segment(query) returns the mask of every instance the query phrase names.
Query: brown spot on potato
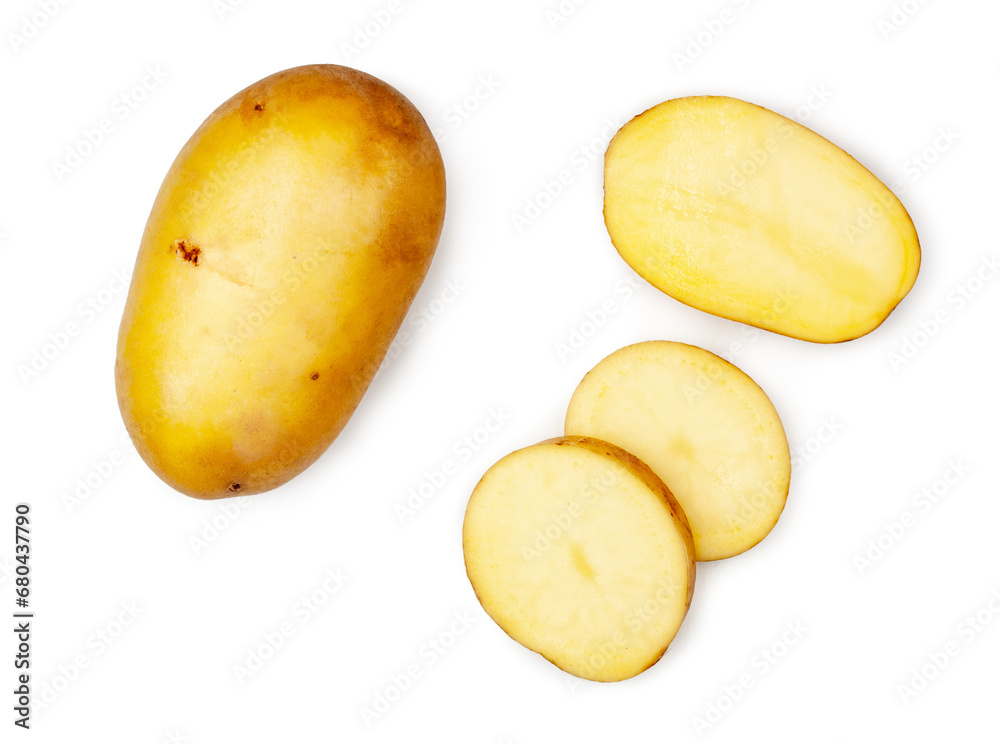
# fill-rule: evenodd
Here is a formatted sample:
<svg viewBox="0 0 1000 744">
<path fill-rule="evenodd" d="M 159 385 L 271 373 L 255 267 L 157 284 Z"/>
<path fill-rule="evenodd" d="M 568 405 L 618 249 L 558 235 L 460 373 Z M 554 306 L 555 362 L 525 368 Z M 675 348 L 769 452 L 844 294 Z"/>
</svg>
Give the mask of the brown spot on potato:
<svg viewBox="0 0 1000 744">
<path fill-rule="evenodd" d="M 176 255 L 180 256 L 183 260 L 191 263 L 196 266 L 198 265 L 201 252 L 201 248 L 186 240 L 182 239 L 174 241 L 172 248 Z"/>
<path fill-rule="evenodd" d="M 234 483 L 229 485 L 228 490 L 230 492 L 237 492 L 241 489 L 241 484 L 237 483 Z"/>
<path fill-rule="evenodd" d="M 319 378 L 319 374 L 318 372 L 314 372 L 310 377 L 311 380 L 316 380 Z"/>
<path fill-rule="evenodd" d="M 238 101 L 239 115 L 242 121 L 255 129 L 264 121 L 263 115 L 268 104 L 274 98 L 270 91 L 260 86 L 253 86 L 243 91 L 243 97 Z"/>
</svg>

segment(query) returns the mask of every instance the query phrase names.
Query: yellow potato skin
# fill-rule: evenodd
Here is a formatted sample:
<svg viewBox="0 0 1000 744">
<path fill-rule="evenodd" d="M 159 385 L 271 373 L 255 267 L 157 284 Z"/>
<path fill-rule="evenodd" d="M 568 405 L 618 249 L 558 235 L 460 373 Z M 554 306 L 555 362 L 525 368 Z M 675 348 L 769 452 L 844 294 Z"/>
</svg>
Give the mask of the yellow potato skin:
<svg viewBox="0 0 1000 744">
<path fill-rule="evenodd" d="M 145 228 L 119 333 L 115 373 L 118 402 L 129 434 L 142 458 L 170 486 L 192 497 L 210 499 L 263 492 L 285 483 L 318 458 L 344 428 L 382 361 L 428 269 L 443 226 L 446 180 L 439 150 L 422 116 L 404 96 L 377 78 L 337 65 L 313 65 L 281 71 L 237 93 L 208 117 L 181 150 L 161 186 Z"/>
</svg>

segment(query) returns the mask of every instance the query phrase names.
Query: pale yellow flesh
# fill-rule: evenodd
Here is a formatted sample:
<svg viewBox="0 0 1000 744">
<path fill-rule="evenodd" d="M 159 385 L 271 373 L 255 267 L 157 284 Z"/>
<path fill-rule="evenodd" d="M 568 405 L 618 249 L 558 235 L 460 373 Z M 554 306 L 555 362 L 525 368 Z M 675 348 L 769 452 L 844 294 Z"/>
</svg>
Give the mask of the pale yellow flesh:
<svg viewBox="0 0 1000 744">
<path fill-rule="evenodd" d="M 614 681 L 632 677 L 652 665 L 661 656 L 677 632 L 689 604 L 694 580 L 693 546 L 684 516 L 666 487 L 642 463 L 608 443 L 570 437 L 552 440 L 511 453 L 493 466 L 475 488 L 466 513 L 463 538 L 466 566 L 470 581 L 485 610 L 512 638 L 571 674 L 595 681 Z"/>
<path fill-rule="evenodd" d="M 214 111 L 185 145 L 168 172 L 148 218 L 120 329 L 115 370 L 119 404 L 128 430 L 141 456 L 164 481 L 186 494 L 203 499 L 263 492 L 284 483 L 320 456 L 346 424 L 373 377 L 429 267 L 442 227 L 445 198 L 444 170 L 438 149 L 424 120 L 409 101 L 383 81 L 341 66 L 313 65 L 279 72 L 241 91 Z"/>
<path fill-rule="evenodd" d="M 816 133 L 767 109 L 732 98 L 706 96 L 674 99 L 654 107 L 628 122 L 610 143 L 605 160 L 605 221 L 614 246 L 629 265 L 651 284 L 684 303 L 710 313 L 808 341 L 838 342 L 864 335 L 879 325 L 914 285 L 921 251 L 912 221 L 895 195 L 855 159 Z"/>
<path fill-rule="evenodd" d="M 671 490 L 686 514 L 693 533 L 696 556 L 700 562 L 730 557 L 752 548 L 769 533 L 778 520 L 788 495 L 791 467 L 787 440 L 775 407 L 758 385 L 738 368 L 704 349 L 676 342 L 652 341 L 625 347 L 606 358 L 586 375 L 571 398 L 566 420 L 566 434 L 599 438 L 619 445 L 647 464 Z"/>
</svg>

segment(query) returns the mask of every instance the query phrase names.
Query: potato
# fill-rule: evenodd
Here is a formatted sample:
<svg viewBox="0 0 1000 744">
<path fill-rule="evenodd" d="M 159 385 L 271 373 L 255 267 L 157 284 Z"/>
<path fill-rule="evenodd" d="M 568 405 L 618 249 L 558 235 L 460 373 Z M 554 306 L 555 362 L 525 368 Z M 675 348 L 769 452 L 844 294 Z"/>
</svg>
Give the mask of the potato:
<svg viewBox="0 0 1000 744">
<path fill-rule="evenodd" d="M 699 347 L 669 341 L 650 341 L 626 347 L 605 358 L 585 376 L 571 399 L 565 423 L 565 434 L 601 438 L 622 447 L 646 463 L 669 488 L 685 512 L 692 528 L 696 557 L 700 562 L 734 556 L 754 546 L 770 532 L 780 516 L 788 494 L 791 468 L 788 443 L 779 417 L 771 401 L 756 383 L 736 366 Z"/>
<path fill-rule="evenodd" d="M 695 578 L 694 550 L 686 518 L 667 487 L 638 459 L 610 443 L 586 438 L 564 436 L 513 452 L 491 467 L 474 490 L 467 508 L 462 535 L 468 577 L 483 608 L 509 636 L 571 674 L 595 681 L 617 681 L 634 676 L 658 660 L 676 634 L 690 604 Z"/>
<path fill-rule="evenodd" d="M 732 98 L 703 96 L 674 99 L 653 107 L 624 125 L 613 139 L 606 153 L 604 217 L 612 242 L 625 261 L 648 282 L 679 301 L 712 314 L 804 340 L 819 342 L 840 342 L 862 336 L 877 327 L 912 288 L 920 262 L 919 240 L 907 212 L 891 191 L 851 156 L 814 132 L 767 109 Z"/>
<path fill-rule="evenodd" d="M 347 423 L 383 359 L 429 267 L 442 228 L 445 202 L 445 176 L 439 150 L 423 118 L 410 102 L 389 85 L 366 74 L 338 65 L 314 65 L 285 70 L 255 83 L 220 105 L 191 136 L 170 168 L 156 198 L 143 235 L 119 333 L 115 371 L 118 402 L 128 431 L 145 462 L 169 485 L 190 496 L 208 499 L 262 492 L 283 484 L 320 457 Z"/>
</svg>

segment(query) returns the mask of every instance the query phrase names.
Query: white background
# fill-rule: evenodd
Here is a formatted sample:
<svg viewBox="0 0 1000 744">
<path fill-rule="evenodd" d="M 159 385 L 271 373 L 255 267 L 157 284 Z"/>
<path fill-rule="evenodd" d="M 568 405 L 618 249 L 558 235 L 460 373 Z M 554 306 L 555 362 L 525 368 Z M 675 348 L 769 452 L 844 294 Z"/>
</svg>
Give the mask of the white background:
<svg viewBox="0 0 1000 744">
<path fill-rule="evenodd" d="M 409 741 L 499 742 L 744 740 L 811 741 L 993 739 L 1000 644 L 997 455 L 997 277 L 977 278 L 983 259 L 996 256 L 998 7 L 988 2 L 742 0 L 701 3 L 623 1 L 470 3 L 454 0 L 342 3 L 263 0 L 153 3 L 7 1 L 2 12 L 2 181 L 0 185 L 0 290 L 4 313 L 4 503 L 0 547 L 0 610 L 7 618 L 14 608 L 14 503 L 32 506 L 33 693 L 37 703 L 30 734 L 13 728 L 13 634 L 1 642 L 3 740 L 140 742 Z M 127 445 L 114 394 L 113 359 L 125 289 L 115 275 L 130 272 L 153 196 L 176 153 L 201 121 L 231 94 L 277 70 L 316 61 L 353 65 L 390 82 L 412 100 L 439 134 L 448 177 L 448 213 L 438 255 L 405 323 L 414 340 L 380 372 L 354 417 L 326 455 L 294 481 L 269 494 L 217 503 L 190 500 L 162 484 Z M 633 680 L 607 685 L 578 681 L 511 641 L 481 610 L 464 575 L 460 533 L 466 499 L 483 471 L 509 451 L 561 433 L 566 404 L 579 379 L 597 361 L 623 345 L 657 337 L 697 344 L 733 359 L 768 392 L 782 416 L 795 460 L 788 506 L 771 536 L 741 558 L 699 566 L 693 606 L 662 662 Z M 921 235 L 923 263 L 914 289 L 880 329 L 847 345 L 814 345 L 750 329 L 682 306 L 638 279 L 613 251 L 602 222 L 602 159 L 606 141 L 625 120 L 662 100 L 704 92 L 739 96 L 804 122 L 854 155 L 901 196 Z M 401 521 L 395 508 L 448 460 L 457 469 L 414 514 Z M 947 646 L 955 653 L 907 705 L 899 689 Z M 363 713 L 382 694 L 394 701 L 368 726 Z M 562 170 L 572 179 L 553 199 L 542 195 Z M 486 438 L 479 429 L 498 408 L 506 421 Z M 248 679 L 235 673 L 257 653 L 268 657 Z M 103 118 L 113 124 L 98 144 L 82 144 Z M 393 682 L 413 664 L 420 675 L 409 684 Z M 308 612 L 300 602 L 314 593 L 326 603 Z M 334 594 L 326 573 L 347 577 Z M 283 622 L 292 632 L 270 653 Z M 476 453 L 455 444 L 479 436 Z"/>
</svg>

